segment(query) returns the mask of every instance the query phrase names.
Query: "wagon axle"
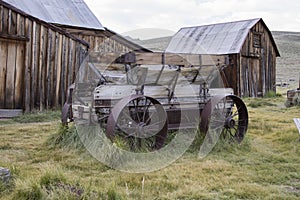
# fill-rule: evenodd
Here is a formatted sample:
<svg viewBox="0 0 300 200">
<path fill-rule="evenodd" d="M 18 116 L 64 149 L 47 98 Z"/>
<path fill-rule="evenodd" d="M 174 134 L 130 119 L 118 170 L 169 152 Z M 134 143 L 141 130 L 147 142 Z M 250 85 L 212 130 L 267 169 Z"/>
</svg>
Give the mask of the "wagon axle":
<svg viewBox="0 0 300 200">
<path fill-rule="evenodd" d="M 228 129 L 230 128 L 234 128 L 236 126 L 236 122 L 231 116 L 225 119 L 224 127 Z"/>
</svg>

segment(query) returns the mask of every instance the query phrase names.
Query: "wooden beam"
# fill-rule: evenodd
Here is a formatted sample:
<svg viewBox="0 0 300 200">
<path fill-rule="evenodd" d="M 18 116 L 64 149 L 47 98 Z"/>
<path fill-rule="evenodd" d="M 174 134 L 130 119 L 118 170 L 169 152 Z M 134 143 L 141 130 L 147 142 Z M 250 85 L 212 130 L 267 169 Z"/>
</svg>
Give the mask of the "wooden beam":
<svg viewBox="0 0 300 200">
<path fill-rule="evenodd" d="M 160 65 L 164 64 L 169 65 L 194 66 L 219 66 L 226 65 L 228 60 L 226 55 L 210 55 L 188 54 L 166 53 L 161 52 L 149 53 L 130 53 L 121 55 L 117 53 L 102 53 L 93 53 L 90 62 L 97 62 L 105 64 L 118 63 L 144 65 Z"/>
<path fill-rule="evenodd" d="M 223 56 L 215 55 L 210 55 L 188 54 L 166 53 L 135 53 L 136 59 L 136 64 L 162 64 L 175 65 L 192 66 L 190 65 L 199 66 L 210 66 L 224 64 L 226 63 L 226 56 L 222 55 Z"/>
<path fill-rule="evenodd" d="M 0 39 L 16 40 L 19 41 L 29 41 L 29 38 L 24 36 L 17 35 L 13 35 L 2 33 L 0 33 Z"/>
</svg>

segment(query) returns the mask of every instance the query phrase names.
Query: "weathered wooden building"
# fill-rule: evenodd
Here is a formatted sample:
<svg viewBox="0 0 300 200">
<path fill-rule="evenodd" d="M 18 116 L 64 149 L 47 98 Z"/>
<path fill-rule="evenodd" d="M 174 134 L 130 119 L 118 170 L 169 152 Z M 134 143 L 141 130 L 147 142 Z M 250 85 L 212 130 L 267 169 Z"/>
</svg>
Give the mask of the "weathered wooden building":
<svg viewBox="0 0 300 200">
<path fill-rule="evenodd" d="M 74 80 L 81 63 L 89 51 L 95 48 L 99 51 L 110 52 L 126 52 L 131 50 L 142 51 L 150 51 L 127 40 L 121 36 L 103 27 L 82 0 L 4 0 L 0 0 L 0 109 L 22 109 L 26 111 L 37 109 L 41 110 L 50 108 L 59 107 L 65 102 L 67 88 Z"/>
<path fill-rule="evenodd" d="M 65 92 L 68 85 L 74 80 L 75 74 L 86 54 L 88 49 L 88 43 L 79 39 L 59 28 L 32 16 L 0 0 L 0 108 L 7 109 L 23 109 L 27 111 L 34 109 L 39 109 L 55 107 L 59 106 L 64 100 Z"/>
<path fill-rule="evenodd" d="M 224 75 L 224 86 L 233 88 L 236 95 L 247 97 L 256 97 L 263 96 L 269 91 L 276 91 L 275 85 L 276 79 L 276 57 L 280 56 L 280 55 L 274 40 L 270 31 L 262 19 L 258 18 L 259 19 L 254 19 L 232 22 L 193 27 L 181 28 L 172 39 L 166 51 L 174 53 L 183 53 L 206 54 L 223 55 L 227 57 L 227 63 L 219 68 L 220 72 Z"/>
<path fill-rule="evenodd" d="M 127 52 L 132 50 L 139 51 L 144 51 L 149 52 L 149 50 L 126 39 L 120 35 L 107 28 L 102 25 L 83 0 L 12 0 L 3 0 L 27 13 L 63 29 L 75 36 L 89 43 L 89 48 L 91 51 L 112 52 Z"/>
</svg>

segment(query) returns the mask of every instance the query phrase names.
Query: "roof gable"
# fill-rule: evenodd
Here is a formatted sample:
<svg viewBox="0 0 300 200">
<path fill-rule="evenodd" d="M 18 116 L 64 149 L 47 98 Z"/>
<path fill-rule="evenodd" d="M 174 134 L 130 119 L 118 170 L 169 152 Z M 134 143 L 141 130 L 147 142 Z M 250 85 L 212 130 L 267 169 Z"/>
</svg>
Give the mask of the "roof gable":
<svg viewBox="0 0 300 200">
<path fill-rule="evenodd" d="M 83 0 L 2 0 L 5 2 L 33 16 L 49 23 L 78 27 L 82 27 L 96 29 L 104 30 L 102 25 L 95 16 L 90 10 Z"/>
<path fill-rule="evenodd" d="M 233 22 L 208 25 L 193 27 L 188 27 L 180 29 L 173 37 L 166 50 L 167 52 L 178 53 L 184 53 L 207 54 L 230 54 L 239 53 L 250 30 L 253 26 L 261 20 L 261 18 L 256 18 L 258 19 L 253 19 Z"/>
</svg>

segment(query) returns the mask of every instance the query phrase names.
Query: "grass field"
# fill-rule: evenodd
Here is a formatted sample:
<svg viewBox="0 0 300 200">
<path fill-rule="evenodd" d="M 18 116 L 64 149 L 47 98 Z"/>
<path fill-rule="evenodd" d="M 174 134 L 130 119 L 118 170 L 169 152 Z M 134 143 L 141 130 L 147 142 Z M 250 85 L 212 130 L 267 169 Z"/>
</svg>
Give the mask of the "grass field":
<svg viewBox="0 0 300 200">
<path fill-rule="evenodd" d="M 155 172 L 138 174 L 132 174 L 120 172 L 105 166 L 89 155 L 76 141 L 76 136 L 69 137 L 70 145 L 55 145 L 49 142 L 49 138 L 57 136 L 62 129 L 59 120 L 59 111 L 26 115 L 21 118 L 0 121 L 0 132 L 1 136 L 0 151 L 0 166 L 9 168 L 13 176 L 13 181 L 8 185 L 0 184 L 0 199 L 300 199 L 300 145 L 298 131 L 292 119 L 299 116 L 300 107 L 284 108 L 285 96 L 281 97 L 258 99 L 245 99 L 250 114 L 249 131 L 241 145 L 231 145 L 224 143 L 217 144 L 213 151 L 204 159 L 199 159 L 196 152 L 188 152 L 173 164 L 161 170 Z"/>
</svg>

